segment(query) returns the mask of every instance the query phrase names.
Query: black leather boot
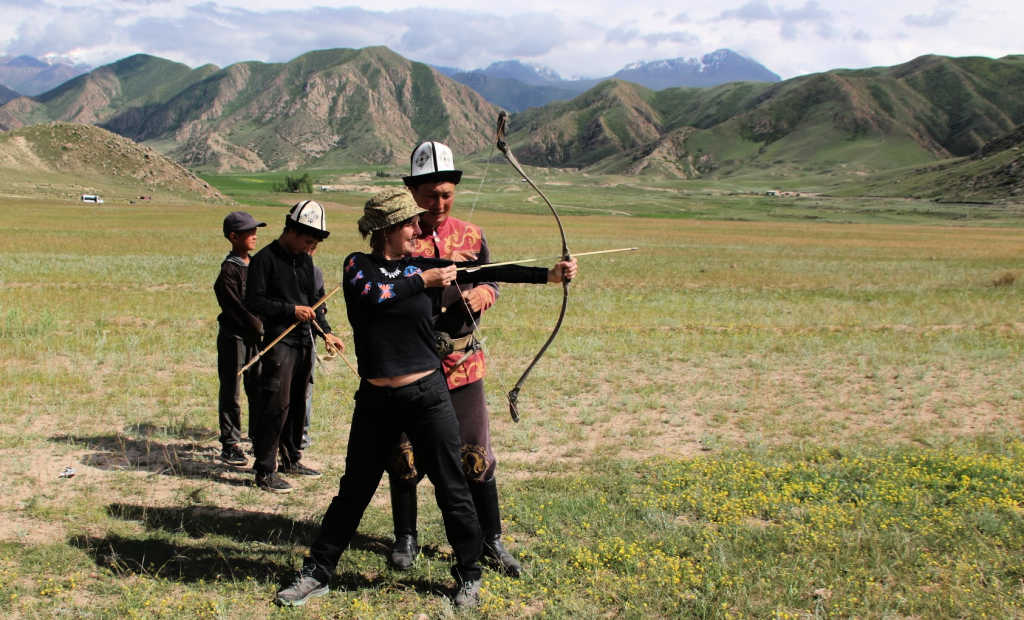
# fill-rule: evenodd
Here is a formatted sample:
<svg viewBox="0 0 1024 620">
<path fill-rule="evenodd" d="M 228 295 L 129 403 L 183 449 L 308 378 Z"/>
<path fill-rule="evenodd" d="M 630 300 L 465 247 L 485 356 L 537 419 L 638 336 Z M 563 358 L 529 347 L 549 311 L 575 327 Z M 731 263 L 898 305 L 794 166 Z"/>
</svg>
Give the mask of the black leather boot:
<svg viewBox="0 0 1024 620">
<path fill-rule="evenodd" d="M 408 570 L 413 564 L 415 559 L 419 553 L 418 540 L 416 528 L 417 516 L 417 495 L 415 482 L 409 483 L 402 481 L 392 481 L 390 491 L 395 537 L 395 541 L 392 547 L 390 555 L 390 563 L 396 570 Z"/>
<path fill-rule="evenodd" d="M 506 550 L 501 541 L 501 526 L 496 479 L 492 478 L 482 483 L 470 483 L 474 503 L 480 522 L 483 538 L 483 556 L 495 567 L 511 577 L 519 577 L 522 571 L 522 567 L 516 558 Z"/>
</svg>

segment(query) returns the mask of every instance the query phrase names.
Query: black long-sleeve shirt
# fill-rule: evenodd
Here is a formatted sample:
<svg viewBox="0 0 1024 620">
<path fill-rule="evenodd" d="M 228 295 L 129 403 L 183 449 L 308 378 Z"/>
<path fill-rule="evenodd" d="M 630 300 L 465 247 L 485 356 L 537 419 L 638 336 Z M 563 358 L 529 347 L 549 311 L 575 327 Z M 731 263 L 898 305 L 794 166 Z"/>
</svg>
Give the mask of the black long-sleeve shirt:
<svg viewBox="0 0 1024 620">
<path fill-rule="evenodd" d="M 229 336 L 240 336 L 248 342 L 257 342 L 262 331 L 262 324 L 258 317 L 248 310 L 244 303 L 247 280 L 248 266 L 243 259 L 229 253 L 222 263 L 220 272 L 213 286 L 216 297 L 222 311 L 217 318 L 222 333 Z"/>
<path fill-rule="evenodd" d="M 262 319 L 264 327 L 264 342 L 270 342 L 296 321 L 295 306 L 313 306 L 322 295 L 322 287 L 318 292 L 315 281 L 312 258 L 306 253 L 292 254 L 276 239 L 256 253 L 250 261 L 245 300 L 246 306 Z M 313 341 L 309 326 L 301 325 L 286 335 L 282 342 L 296 346 L 311 346 Z M 325 314 L 318 312 L 316 320 L 325 333 L 331 333 L 331 327 L 327 322 Z"/>
<path fill-rule="evenodd" d="M 438 368 L 441 362 L 435 347 L 432 318 L 443 289 L 439 287 L 426 288 L 420 274 L 423 270 L 451 265 L 450 260 L 408 257 L 398 260 L 387 260 L 372 254 L 354 253 L 345 258 L 343 284 L 348 317 L 352 326 L 359 373 L 364 378 L 393 377 Z M 509 265 L 473 271 L 460 271 L 457 277 L 458 283 L 473 283 L 487 281 L 531 283 L 547 283 L 548 269 Z M 481 263 L 475 261 L 455 264 L 461 266 L 473 266 Z"/>
</svg>

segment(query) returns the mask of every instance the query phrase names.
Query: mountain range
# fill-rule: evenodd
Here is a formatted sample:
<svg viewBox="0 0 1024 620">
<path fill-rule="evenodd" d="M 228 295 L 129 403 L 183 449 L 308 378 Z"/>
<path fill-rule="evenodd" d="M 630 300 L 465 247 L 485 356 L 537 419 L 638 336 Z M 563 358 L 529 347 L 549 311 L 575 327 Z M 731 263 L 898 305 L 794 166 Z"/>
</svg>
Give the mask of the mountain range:
<svg viewBox="0 0 1024 620">
<path fill-rule="evenodd" d="M 0 130 L 49 121 L 68 121 L 98 125 L 139 142 L 146 143 L 191 168 L 260 170 L 309 166 L 329 167 L 352 162 L 396 162 L 405 158 L 411 145 L 426 138 L 444 138 L 458 152 L 474 152 L 489 143 L 488 135 L 497 110 L 472 89 L 452 81 L 423 64 L 410 61 L 383 47 L 311 51 L 287 63 L 242 62 L 222 69 L 211 65 L 194 68 L 150 55 L 135 55 L 91 71 L 35 98 L 20 97 L 0 107 Z"/>
<path fill-rule="evenodd" d="M 8 88 L 0 84 L 0 105 L 5 103 L 22 95 L 15 91 Z"/>
<path fill-rule="evenodd" d="M 700 58 L 680 58 L 632 63 L 610 76 L 602 78 L 565 79 L 549 68 L 528 65 L 517 61 L 496 62 L 483 69 L 464 71 L 443 67 L 434 67 L 455 80 L 468 85 L 496 105 L 513 112 L 541 106 L 554 101 L 570 99 L 609 79 L 619 79 L 632 82 L 654 90 L 676 87 L 708 87 L 736 81 L 779 82 L 780 77 L 757 62 L 728 49 L 719 49 Z"/>
<path fill-rule="evenodd" d="M 511 117 L 509 140 L 523 164 L 583 169 L 597 173 L 654 174 L 685 178 L 729 176 L 757 169 L 782 178 L 844 170 L 861 175 L 970 155 L 1024 123 L 1024 56 L 952 58 L 930 55 L 893 67 L 830 71 L 777 82 L 732 82 L 704 88 L 684 87 L 655 90 L 619 79 L 606 80 L 570 99 L 526 110 Z M 95 124 L 150 147 L 191 168 L 203 170 L 249 170 L 340 167 L 349 164 L 402 165 L 411 146 L 423 138 L 447 141 L 461 158 L 490 149 L 497 108 L 469 87 L 424 64 L 410 61 L 383 47 L 313 51 L 286 63 L 245 62 L 221 68 L 210 65 L 194 68 L 152 56 L 136 55 L 91 71 L 35 98 L 20 97 L 0 106 L 0 130 L 54 121 Z M 522 67 L 505 64 L 498 75 L 515 75 Z M 534 71 L 533 81 L 556 80 L 557 76 Z"/>
<path fill-rule="evenodd" d="M 798 77 L 778 83 L 737 82 L 704 89 L 676 88 L 654 91 L 625 81 L 609 80 L 568 102 L 555 103 L 516 115 L 511 141 L 521 161 L 537 165 L 585 168 L 598 172 L 661 173 L 690 178 L 711 174 L 723 174 L 750 166 L 824 170 L 836 166 L 858 166 L 867 171 L 917 164 L 944 158 L 968 155 L 1024 122 L 1024 55 L 998 59 L 925 56 L 898 66 L 856 70 L 838 70 Z"/>
<path fill-rule="evenodd" d="M 26 55 L 14 56 L 0 56 L 0 103 L 6 102 L 3 98 L 3 90 L 8 90 L 25 95 L 33 96 L 43 93 L 56 87 L 74 77 L 90 71 L 91 67 L 84 64 L 59 61 L 48 62 Z"/>
</svg>

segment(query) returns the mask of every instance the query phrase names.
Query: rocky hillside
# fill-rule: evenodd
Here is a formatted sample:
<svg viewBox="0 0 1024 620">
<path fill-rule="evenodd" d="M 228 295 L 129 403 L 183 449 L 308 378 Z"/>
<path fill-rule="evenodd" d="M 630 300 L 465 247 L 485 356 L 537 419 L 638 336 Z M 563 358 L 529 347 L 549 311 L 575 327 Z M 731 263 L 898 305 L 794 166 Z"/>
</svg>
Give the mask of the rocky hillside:
<svg viewBox="0 0 1024 620">
<path fill-rule="evenodd" d="M 124 198 L 144 196 L 171 196 L 204 201 L 226 201 L 221 194 L 182 166 L 164 157 L 152 149 L 95 126 L 72 123 L 53 123 L 36 125 L 0 134 L 0 167 L 5 191 L 24 196 L 53 196 L 74 197 L 77 193 L 116 192 Z"/>
<path fill-rule="evenodd" d="M 1024 123 L 1024 55 L 996 59 L 925 56 L 895 67 L 829 71 L 776 83 L 735 82 L 707 88 L 672 88 L 655 91 L 623 80 L 607 80 L 572 99 L 519 113 L 511 119 L 511 142 L 523 163 L 612 173 L 669 175 L 688 178 L 770 170 L 777 176 L 842 173 L 856 177 L 968 155 Z M 383 47 L 313 51 L 286 63 L 241 62 L 222 69 L 212 66 L 194 68 L 150 56 L 133 56 L 87 73 L 35 98 L 19 97 L 0 106 L 0 130 L 59 120 L 98 125 L 153 148 L 192 169 L 219 171 L 340 167 L 352 164 L 405 165 L 410 147 L 421 139 L 443 139 L 462 156 L 490 149 L 496 109 L 479 94 L 426 65 L 407 60 Z M 502 74 L 550 82 L 558 78 L 530 67 L 499 65 Z"/>
<path fill-rule="evenodd" d="M 135 55 L 97 69 L 66 82 L 56 88 L 35 97 L 22 97 L 0 107 L 0 129 L 6 130 L 19 128 L 33 124 L 60 121 L 101 125 L 113 117 L 126 111 L 157 107 L 171 97 L 216 71 L 216 67 L 209 65 L 194 70 L 183 64 L 145 55 Z"/>
<path fill-rule="evenodd" d="M 340 49 L 311 52 L 286 63 L 244 62 L 221 69 L 210 66 L 193 69 L 150 56 L 135 56 L 98 69 L 33 100 L 21 98 L 0 107 L 0 128 L 17 127 L 46 120 L 69 120 L 96 124 L 134 140 L 151 145 L 191 168 L 224 170 L 231 169 L 255 170 L 340 165 L 346 163 L 402 163 L 417 140 L 442 139 L 462 154 L 486 147 L 496 109 L 468 87 L 455 83 L 422 63 L 414 63 L 380 46 L 356 50 Z"/>
<path fill-rule="evenodd" d="M 597 171 L 670 173 L 685 177 L 732 171 L 745 166 L 795 165 L 825 168 L 843 163 L 861 166 L 870 171 L 969 154 L 1024 122 L 1024 107 L 1018 94 L 1024 90 L 1024 55 L 997 59 L 926 56 L 896 67 L 857 70 L 840 70 L 794 78 L 780 83 L 733 83 L 707 89 L 668 89 L 655 92 L 627 82 L 607 82 L 570 101 L 524 112 L 513 117 L 511 140 L 523 162 L 538 165 L 592 168 Z"/>
</svg>

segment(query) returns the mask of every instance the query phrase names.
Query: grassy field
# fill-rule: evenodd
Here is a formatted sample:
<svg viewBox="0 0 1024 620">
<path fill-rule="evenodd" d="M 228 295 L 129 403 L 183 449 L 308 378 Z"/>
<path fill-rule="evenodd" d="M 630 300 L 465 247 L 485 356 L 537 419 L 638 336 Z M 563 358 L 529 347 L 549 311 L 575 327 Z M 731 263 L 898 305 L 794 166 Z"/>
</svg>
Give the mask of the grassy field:
<svg viewBox="0 0 1024 620">
<path fill-rule="evenodd" d="M 630 188 L 622 180 L 553 175 L 539 178 L 561 207 L 571 250 L 639 246 L 635 253 L 583 258 L 563 330 L 520 394 L 521 424 L 512 424 L 503 397 L 549 332 L 561 298 L 557 287 L 506 286 L 482 327 L 490 355 L 488 388 L 507 542 L 529 569 L 519 581 L 485 571 L 483 606 L 461 615 L 447 603 L 449 553 L 427 483 L 420 489 L 422 558 L 408 574 L 390 571 L 385 560 L 391 525 L 386 491 L 379 491 L 332 585 L 332 594 L 285 613 L 270 604 L 277 587 L 291 579 L 341 475 L 356 378 L 337 360 L 318 371 L 310 462 L 327 473 L 284 497 L 253 489 L 250 474 L 217 462 L 214 277 L 228 246 L 218 232 L 226 207 L 192 205 L 96 206 L 21 200 L 0 201 L 0 474 L 6 486 L 0 505 L 0 615 L 8 617 L 491 617 L 1024 618 L 1024 218 L 1019 207 L 942 205 L 914 201 L 760 197 L 768 182 L 673 191 L 668 182 Z M 518 179 L 493 171 L 471 220 L 485 228 L 496 260 L 558 254 L 555 227 Z M 326 204 L 332 235 L 316 255 L 329 279 L 337 279 L 344 254 L 364 246 L 354 228 L 368 184 L 400 180 L 340 171 L 319 181 L 345 187 L 314 196 Z M 270 224 L 259 245 L 276 236 L 290 198 L 270 194 L 260 175 L 208 179 Z M 456 211 L 468 216 L 478 186 L 469 178 L 461 188 Z M 328 316 L 350 344 L 342 307 L 334 303 Z M 70 480 L 57 477 L 66 465 L 78 471 Z"/>
<path fill-rule="evenodd" d="M 878 185 L 860 180 L 854 172 L 840 167 L 823 174 L 785 168 L 752 171 L 723 180 L 688 180 L 589 174 L 565 170 L 530 168 L 531 177 L 543 187 L 550 200 L 566 215 L 600 215 L 701 220 L 910 224 L 1024 226 L 1024 204 L 1009 202 L 973 204 L 895 197 L 873 197 Z M 286 175 L 308 172 L 316 187 L 327 186 L 333 189 L 312 196 L 323 201 L 356 206 L 363 204 L 370 189 L 400 185 L 403 172 L 395 168 L 351 168 L 344 169 L 240 174 L 203 174 L 205 180 L 242 204 L 258 206 L 282 205 L 298 197 L 272 193 L 273 186 L 282 184 Z M 459 190 L 459 208 L 469 214 L 477 204 L 482 209 L 507 213 L 545 215 L 548 208 L 506 163 L 470 161 Z M 944 180 L 933 176 L 929 180 L 934 184 Z M 773 198 L 765 194 L 770 191 L 778 192 Z"/>
</svg>

